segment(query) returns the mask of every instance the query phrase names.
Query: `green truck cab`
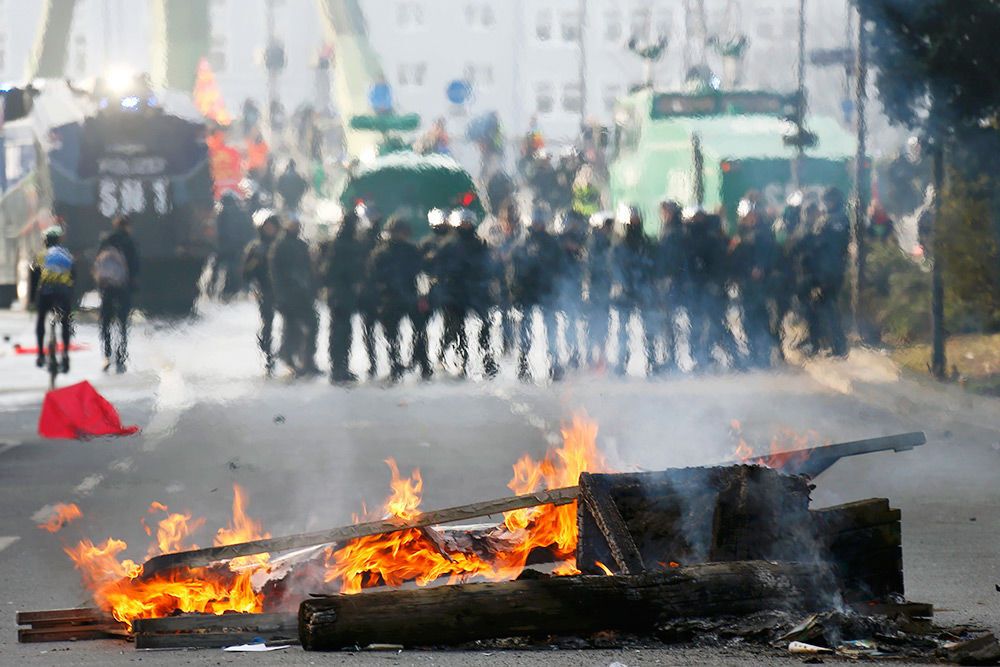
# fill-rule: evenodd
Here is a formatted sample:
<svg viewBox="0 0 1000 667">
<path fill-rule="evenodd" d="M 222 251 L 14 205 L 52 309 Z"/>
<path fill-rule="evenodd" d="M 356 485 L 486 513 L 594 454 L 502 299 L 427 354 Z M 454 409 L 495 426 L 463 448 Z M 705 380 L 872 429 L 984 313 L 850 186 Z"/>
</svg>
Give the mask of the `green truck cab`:
<svg viewBox="0 0 1000 667">
<path fill-rule="evenodd" d="M 785 139 L 796 129 L 789 119 L 796 113 L 796 96 L 756 91 L 708 91 L 696 93 L 664 93 L 645 88 L 627 96 L 616 105 L 613 152 L 610 167 L 610 192 L 614 208 L 636 205 L 641 210 L 647 233 L 658 234 L 658 203 L 670 198 L 685 206 L 700 206 L 708 210 L 721 210 L 731 228 L 735 221 L 737 204 L 748 190 L 759 190 L 765 203 L 779 211 L 793 188 L 792 169 L 797 150 Z M 847 193 L 851 187 L 851 168 L 855 147 L 853 136 L 830 117 L 810 116 L 807 124 L 817 140 L 806 152 L 799 166 L 799 179 L 802 191 L 837 186 Z"/>
</svg>

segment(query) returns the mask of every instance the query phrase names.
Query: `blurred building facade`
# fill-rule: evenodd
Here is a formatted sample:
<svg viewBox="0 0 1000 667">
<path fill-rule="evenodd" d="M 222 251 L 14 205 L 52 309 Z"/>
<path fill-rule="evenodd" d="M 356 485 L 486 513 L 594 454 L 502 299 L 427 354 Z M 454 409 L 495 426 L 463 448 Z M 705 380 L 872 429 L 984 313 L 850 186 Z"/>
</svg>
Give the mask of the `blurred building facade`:
<svg viewBox="0 0 1000 667">
<path fill-rule="evenodd" d="M 643 61 L 624 47 L 630 36 L 645 44 L 665 35 L 669 46 L 653 69 L 656 86 L 670 89 L 682 86 L 686 71 L 703 58 L 721 75 L 721 58 L 712 50 L 699 47 L 694 16 L 702 2 L 697 0 L 359 0 L 368 20 L 371 39 L 400 108 L 422 114 L 425 124 L 444 116 L 453 137 L 462 137 L 467 120 L 486 111 L 497 111 L 509 136 L 521 135 L 533 122 L 553 142 L 575 138 L 584 118 L 609 124 L 615 99 L 644 78 Z M 798 0 L 704 0 L 705 33 L 726 39 L 743 32 L 749 40 L 740 87 L 794 90 L 798 31 Z M 111 64 L 124 63 L 141 70 L 149 70 L 149 4 L 140 0 L 79 0 L 68 52 L 67 75 L 76 79 L 94 76 Z M 267 37 L 266 0 L 206 0 L 211 5 L 212 47 L 209 57 L 229 109 L 236 114 L 245 98 L 265 101 L 267 76 L 261 60 Z M 317 84 L 316 61 L 326 45 L 314 0 L 273 0 L 275 35 L 285 44 L 287 65 L 278 82 L 278 95 L 289 111 L 304 103 L 315 104 L 325 88 Z M 0 0 L 0 78 L 13 81 L 22 76 L 37 26 L 40 2 Z M 849 45 L 848 0 L 807 0 L 807 49 L 838 48 Z M 849 120 L 849 82 L 843 67 L 807 68 L 807 86 L 813 111 Z M 472 101 L 459 107 L 448 102 L 444 93 L 449 81 L 467 79 L 475 92 Z"/>
</svg>

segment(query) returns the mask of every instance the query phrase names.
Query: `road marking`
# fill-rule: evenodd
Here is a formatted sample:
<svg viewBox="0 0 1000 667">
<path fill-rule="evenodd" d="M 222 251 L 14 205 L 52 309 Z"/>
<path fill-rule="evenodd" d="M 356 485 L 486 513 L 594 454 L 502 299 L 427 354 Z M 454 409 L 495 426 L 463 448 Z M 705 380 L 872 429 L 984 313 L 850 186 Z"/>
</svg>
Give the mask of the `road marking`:
<svg viewBox="0 0 1000 667">
<path fill-rule="evenodd" d="M 4 440 L 0 442 L 0 456 L 15 448 L 23 443 L 19 441 Z"/>
<path fill-rule="evenodd" d="M 85 496 L 90 494 L 101 482 L 105 478 L 100 474 L 93 474 L 95 475 L 90 475 L 84 478 L 81 482 L 74 490 L 77 495 Z"/>
<path fill-rule="evenodd" d="M 0 536 L 0 553 L 2 551 L 16 542 L 20 539 L 18 536 Z"/>
</svg>

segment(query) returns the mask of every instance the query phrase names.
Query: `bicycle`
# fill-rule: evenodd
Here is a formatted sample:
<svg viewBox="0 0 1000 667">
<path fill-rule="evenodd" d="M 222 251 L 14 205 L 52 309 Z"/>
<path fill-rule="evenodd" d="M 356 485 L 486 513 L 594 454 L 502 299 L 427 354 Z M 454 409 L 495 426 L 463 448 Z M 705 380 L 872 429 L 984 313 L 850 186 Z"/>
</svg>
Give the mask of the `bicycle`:
<svg viewBox="0 0 1000 667">
<path fill-rule="evenodd" d="M 50 391 L 55 389 L 56 381 L 57 376 L 60 370 L 57 354 L 58 350 L 57 333 L 57 326 L 60 320 L 60 310 L 54 309 L 49 314 L 49 338 L 47 348 L 47 368 L 50 380 Z"/>
</svg>

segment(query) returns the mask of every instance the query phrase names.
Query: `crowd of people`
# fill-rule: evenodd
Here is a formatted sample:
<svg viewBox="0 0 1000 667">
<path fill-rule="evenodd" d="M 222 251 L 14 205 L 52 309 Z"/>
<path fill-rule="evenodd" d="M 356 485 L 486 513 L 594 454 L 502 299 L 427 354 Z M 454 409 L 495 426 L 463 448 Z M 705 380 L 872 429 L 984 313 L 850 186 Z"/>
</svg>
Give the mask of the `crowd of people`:
<svg viewBox="0 0 1000 667">
<path fill-rule="evenodd" d="M 485 377 L 494 377 L 509 356 L 520 379 L 532 379 L 528 355 L 534 344 L 544 346 L 550 378 L 560 380 L 568 368 L 597 367 L 625 374 L 631 362 L 630 323 L 641 324 L 645 370 L 651 376 L 679 369 L 677 335 L 683 321 L 694 369 L 768 367 L 782 360 L 784 321 L 792 311 L 798 312 L 806 333 L 803 347 L 807 353 L 847 354 L 847 345 L 840 314 L 850 234 L 843 193 L 830 187 L 816 200 L 793 196 L 779 216 L 771 215 L 752 191 L 740 202 L 735 230 L 728 230 L 721 216 L 701 210 L 683 210 L 676 202 L 663 201 L 659 208 L 660 234 L 648 236 L 639 210 L 632 207 L 620 222 L 610 213 L 587 216 L 572 207 L 557 215 L 541 200 L 524 217 L 515 197 L 498 206 L 495 236 L 486 241 L 471 210 L 431 211 L 431 233 L 416 243 L 412 237 L 418 221 L 401 211 L 384 220 L 372 209 L 346 212 L 334 236 L 312 249 L 302 237 L 298 217 L 262 208 L 253 215 L 258 237 L 246 247 L 241 275 L 259 303 L 261 322 L 258 340 L 269 374 L 279 361 L 297 375 L 317 375 L 318 303 L 324 300 L 330 316 L 328 349 L 330 381 L 340 384 L 359 380 L 350 368 L 352 345 L 361 345 L 368 359 L 368 373 L 375 376 L 379 344 L 387 346 L 390 379 L 397 380 L 413 370 L 426 380 L 443 371 L 443 353 L 453 347 L 455 372 L 462 377 L 471 372 L 470 358 L 479 356 Z M 281 344 L 274 345 L 275 316 L 282 319 Z M 402 333 L 407 319 L 412 332 L 406 345 Z M 354 319 L 360 320 L 356 341 Z M 375 334 L 380 326 L 385 344 Z M 440 330 L 436 346 L 430 340 Z"/>
</svg>

